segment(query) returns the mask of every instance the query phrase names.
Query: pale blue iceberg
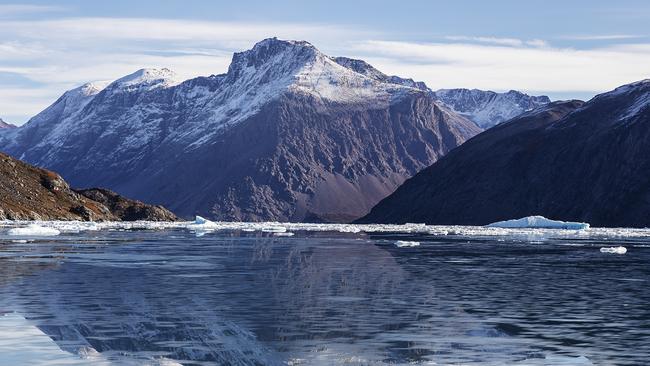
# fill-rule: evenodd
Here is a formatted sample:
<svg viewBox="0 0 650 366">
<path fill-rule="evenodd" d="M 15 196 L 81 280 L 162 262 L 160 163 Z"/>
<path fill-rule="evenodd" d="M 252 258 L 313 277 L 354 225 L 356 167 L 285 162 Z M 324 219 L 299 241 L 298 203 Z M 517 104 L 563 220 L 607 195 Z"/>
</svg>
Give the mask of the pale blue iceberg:
<svg viewBox="0 0 650 366">
<path fill-rule="evenodd" d="M 487 225 L 487 227 L 510 228 L 537 228 L 556 229 L 579 230 L 588 229 L 590 225 L 588 223 L 574 222 L 568 222 L 548 219 L 542 216 L 529 216 L 527 217 L 497 222 Z"/>
</svg>

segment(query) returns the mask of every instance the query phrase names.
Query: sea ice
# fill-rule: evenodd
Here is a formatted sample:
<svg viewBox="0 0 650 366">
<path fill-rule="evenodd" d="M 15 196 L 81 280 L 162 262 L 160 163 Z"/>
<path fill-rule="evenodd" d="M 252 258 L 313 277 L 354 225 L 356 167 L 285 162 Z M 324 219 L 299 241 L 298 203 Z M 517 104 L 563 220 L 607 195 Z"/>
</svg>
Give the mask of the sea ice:
<svg viewBox="0 0 650 366">
<path fill-rule="evenodd" d="M 548 219 L 542 216 L 529 216 L 523 218 L 504 221 L 497 222 L 487 225 L 487 227 L 508 228 L 536 228 L 559 229 L 578 230 L 589 229 L 589 223 L 573 222 L 568 222 Z"/>
<path fill-rule="evenodd" d="M 284 233 L 287 231 L 286 227 L 282 226 L 278 226 L 273 225 L 269 226 L 263 227 L 261 229 L 262 232 L 273 233 Z"/>
<path fill-rule="evenodd" d="M 395 242 L 395 246 L 400 247 L 416 247 L 420 245 L 420 242 L 414 241 L 403 241 L 399 240 Z"/>
<path fill-rule="evenodd" d="M 600 252 L 603 253 L 619 254 L 623 254 L 627 253 L 627 251 L 626 247 L 620 246 L 618 247 L 604 247 L 600 248 Z"/>
<path fill-rule="evenodd" d="M 15 236 L 56 236 L 60 234 L 60 231 L 54 228 L 40 226 L 35 224 L 31 224 L 30 226 L 24 227 L 15 228 L 8 230 L 8 235 Z"/>
</svg>

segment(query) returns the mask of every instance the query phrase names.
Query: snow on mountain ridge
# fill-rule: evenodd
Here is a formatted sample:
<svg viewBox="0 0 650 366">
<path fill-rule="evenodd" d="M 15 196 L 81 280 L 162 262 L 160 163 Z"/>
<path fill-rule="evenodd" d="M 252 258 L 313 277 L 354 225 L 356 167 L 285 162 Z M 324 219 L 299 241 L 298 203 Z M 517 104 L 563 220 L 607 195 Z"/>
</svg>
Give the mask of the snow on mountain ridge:
<svg viewBox="0 0 650 366">
<path fill-rule="evenodd" d="M 638 81 L 620 86 L 611 91 L 596 95 L 590 102 L 606 99 L 617 99 L 625 101 L 625 105 L 621 106 L 623 111 L 612 118 L 612 122 L 616 123 L 621 122 L 626 123 L 632 121 L 639 116 L 642 110 L 650 108 L 650 78 Z M 620 98 L 621 96 L 625 96 L 625 98 Z"/>
<path fill-rule="evenodd" d="M 211 116 L 205 121 L 210 127 L 208 132 L 185 131 L 179 137 L 194 140 L 187 147 L 192 149 L 208 141 L 222 129 L 237 123 L 256 113 L 260 107 L 273 100 L 281 97 L 285 92 L 296 93 L 311 97 L 325 103 L 337 103 L 365 108 L 371 106 L 375 108 L 395 101 L 405 94 L 420 91 L 410 87 L 389 82 L 377 80 L 341 65 L 306 41 L 288 41 L 269 38 L 257 43 L 252 49 L 243 52 L 235 53 L 227 74 L 217 76 L 220 80 L 215 92 L 203 96 L 204 104 L 211 107 Z"/>
<path fill-rule="evenodd" d="M 18 127 L 10 123 L 5 122 L 1 117 L 0 120 L 0 129 L 13 129 Z"/>
<path fill-rule="evenodd" d="M 434 92 L 435 97 L 456 112 L 467 117 L 483 128 L 489 128 L 497 124 L 515 117 L 522 113 L 546 104 L 550 103 L 550 99 L 546 96 L 530 96 L 524 93 L 513 90 L 503 93 L 498 93 L 491 91 L 486 91 L 475 89 L 441 89 Z"/>
<path fill-rule="evenodd" d="M 400 85 L 425 91 L 430 91 L 424 82 L 417 82 L 409 78 L 404 78 L 397 76 L 389 76 L 378 70 L 365 61 L 346 57 L 336 57 L 331 59 L 340 65 L 352 70 L 358 73 L 378 81 L 388 83 Z"/>
<path fill-rule="evenodd" d="M 174 72 L 168 69 L 142 69 L 109 83 L 89 83 L 64 93 L 56 102 L 29 121 L 28 125 L 55 124 L 46 136 L 40 136 L 40 131 L 32 132 L 35 143 L 47 156 L 37 159 L 47 164 L 49 153 L 46 146 L 64 145 L 70 136 L 85 131 L 97 131 L 107 138 L 114 135 L 124 136 L 122 141 L 114 143 L 113 150 L 131 155 L 161 135 L 191 150 L 209 141 L 226 128 L 246 119 L 258 112 L 261 107 L 287 93 L 297 93 L 324 103 L 338 103 L 350 108 L 380 108 L 398 100 L 405 95 L 423 91 L 388 80 L 376 80 L 339 64 L 306 41 L 288 41 L 270 38 L 256 43 L 252 49 L 234 54 L 227 73 L 209 77 L 199 77 L 181 82 Z M 171 119 L 180 110 L 184 110 L 183 114 Z"/>
<path fill-rule="evenodd" d="M 158 69 L 152 68 L 144 68 L 116 80 L 106 87 L 109 88 L 118 88 L 116 87 L 131 89 L 138 88 L 145 88 L 149 90 L 161 87 L 165 88 L 177 85 L 182 81 L 172 70 L 165 68 Z"/>
</svg>

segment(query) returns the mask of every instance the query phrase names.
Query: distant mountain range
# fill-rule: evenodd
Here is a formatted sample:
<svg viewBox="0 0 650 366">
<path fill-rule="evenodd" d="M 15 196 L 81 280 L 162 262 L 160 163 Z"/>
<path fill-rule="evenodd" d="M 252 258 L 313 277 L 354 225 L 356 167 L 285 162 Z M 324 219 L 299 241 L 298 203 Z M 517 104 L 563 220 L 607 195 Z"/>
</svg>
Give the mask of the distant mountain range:
<svg viewBox="0 0 650 366">
<path fill-rule="evenodd" d="M 198 214 L 224 220 L 348 221 L 365 215 L 373 205 L 396 189 L 402 182 L 481 131 L 477 125 L 439 102 L 423 83 L 385 75 L 361 60 L 328 57 L 307 42 L 267 39 L 255 45 L 251 50 L 235 54 L 227 73 L 179 82 L 172 71 L 145 69 L 108 84 L 88 84 L 68 92 L 22 127 L 0 133 L 0 149 L 28 162 L 60 172 L 73 186 L 104 186 L 131 197 L 166 206 L 184 217 Z"/>
<path fill-rule="evenodd" d="M 36 168 L 0 152 L 0 220 L 40 220 L 129 221 L 141 220 L 158 221 L 172 221 L 177 220 L 176 216 L 162 207 L 153 206 L 125 198 L 105 189 L 74 190 L 56 173 L 44 169 Z"/>
<path fill-rule="evenodd" d="M 454 111 L 466 117 L 476 123 L 481 128 L 486 129 L 517 116 L 525 112 L 547 104 L 551 102 L 547 96 L 530 96 L 521 92 L 512 90 L 505 93 L 498 93 L 490 91 L 484 91 L 476 89 L 441 89 L 434 92 L 436 98 L 444 103 Z"/>
<path fill-rule="evenodd" d="M 555 102 L 528 112 L 476 136 L 431 166 L 407 181 L 393 194 L 379 203 L 361 222 L 388 222 L 392 223 L 421 222 L 432 224 L 466 224 L 481 225 L 496 221 L 533 215 L 542 215 L 553 219 L 588 222 L 595 226 L 650 227 L 650 79 L 619 87 L 610 92 L 599 95 L 586 103 L 579 101 Z"/>
</svg>

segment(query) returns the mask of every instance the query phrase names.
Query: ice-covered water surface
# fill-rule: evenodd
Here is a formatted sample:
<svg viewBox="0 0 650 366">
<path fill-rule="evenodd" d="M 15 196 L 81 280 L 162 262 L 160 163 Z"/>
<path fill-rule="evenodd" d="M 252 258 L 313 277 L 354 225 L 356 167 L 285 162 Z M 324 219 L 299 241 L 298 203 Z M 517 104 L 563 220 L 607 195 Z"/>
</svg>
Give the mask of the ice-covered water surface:
<svg viewBox="0 0 650 366">
<path fill-rule="evenodd" d="M 385 364 L 488 365 L 556 365 L 643 364 L 650 356 L 650 289 L 650 231 L 617 229 L 557 230 L 465 227 L 326 225 L 266 223 L 77 223 L 43 222 L 37 225 L 61 231 L 58 236 L 13 236 L 8 231 L 29 223 L 0 223 L 0 311 L 11 315 L 0 318 L 0 365 L 20 357 L 45 365 L 80 364 L 301 365 L 381 365 Z M 23 332 L 49 348 L 27 347 L 16 350 L 8 340 Z M 627 247 L 625 256 L 600 252 L 600 248 Z M 55 352 L 53 344 L 73 359 Z M 49 361 L 50 354 L 57 354 L 56 363 Z"/>
</svg>

